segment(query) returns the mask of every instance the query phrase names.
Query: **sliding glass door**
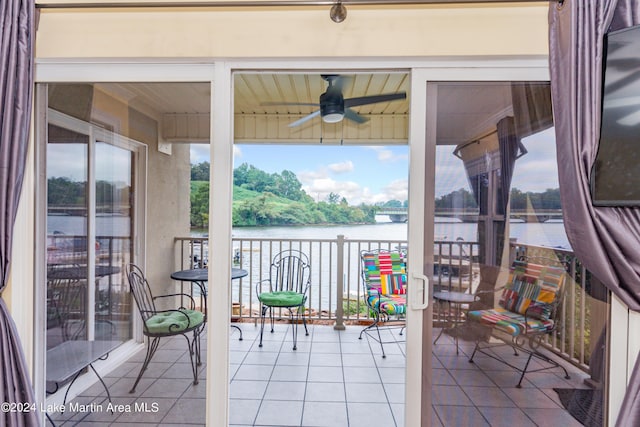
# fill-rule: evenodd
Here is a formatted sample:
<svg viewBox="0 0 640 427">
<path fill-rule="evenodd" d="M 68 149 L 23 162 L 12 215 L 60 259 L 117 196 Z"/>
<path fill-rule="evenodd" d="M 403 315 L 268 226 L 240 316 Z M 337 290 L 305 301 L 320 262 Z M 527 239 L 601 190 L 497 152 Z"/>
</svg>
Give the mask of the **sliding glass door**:
<svg viewBox="0 0 640 427">
<path fill-rule="evenodd" d="M 67 340 L 107 340 L 126 341 L 132 338 L 132 306 L 125 275 L 125 266 L 133 260 L 133 239 L 136 186 L 136 163 L 141 145 L 93 125 L 50 109 L 48 113 L 47 168 L 47 348 L 52 348 Z"/>
</svg>

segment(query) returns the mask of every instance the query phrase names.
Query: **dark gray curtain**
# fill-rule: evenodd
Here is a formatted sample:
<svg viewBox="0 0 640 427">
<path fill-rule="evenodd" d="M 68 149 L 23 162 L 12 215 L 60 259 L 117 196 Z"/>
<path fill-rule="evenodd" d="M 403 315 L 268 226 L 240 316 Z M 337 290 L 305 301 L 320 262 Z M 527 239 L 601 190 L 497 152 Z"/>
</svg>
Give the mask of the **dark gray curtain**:
<svg viewBox="0 0 640 427">
<path fill-rule="evenodd" d="M 508 239 L 505 235 L 506 223 L 509 220 L 506 214 L 511 188 L 510 188 L 516 160 L 519 153 L 520 144 L 519 139 L 516 133 L 515 120 L 513 116 L 505 117 L 498 121 L 497 126 L 497 131 L 500 155 L 500 176 L 499 203 L 497 207 L 498 213 L 505 215 L 504 219 L 497 224 L 494 224 L 494 232 L 496 235 L 496 265 L 501 265 L 504 246 Z"/>
<path fill-rule="evenodd" d="M 595 208 L 591 203 L 589 184 L 591 169 L 597 155 L 601 109 L 603 37 L 606 32 L 638 24 L 640 0 L 565 0 L 562 5 L 550 2 L 549 21 L 551 85 L 557 146 L 559 178 L 566 232 L 575 253 L 588 269 L 633 310 L 640 310 L 640 211 L 636 208 Z M 633 373 L 617 423 L 621 426 L 640 425 L 640 368 L 637 362 Z"/>
<path fill-rule="evenodd" d="M 501 169 L 500 180 L 500 206 L 498 206 L 499 212 L 506 213 L 506 209 L 510 193 L 510 186 L 514 170 L 515 162 L 519 153 L 519 139 L 516 134 L 515 123 L 514 117 L 506 117 L 497 122 L 497 132 L 499 143 Z"/>
<path fill-rule="evenodd" d="M 512 98 L 512 102 L 514 114 L 516 133 L 520 140 L 549 128 L 553 126 L 553 118 L 550 86 L 548 83 L 532 82 L 515 82 L 511 84 Z"/>
<path fill-rule="evenodd" d="M 0 295 L 6 287 L 9 275 L 13 230 L 23 178 L 28 140 L 32 104 L 33 70 L 34 0 L 1 0 L 0 5 L 0 103 L 0 264 Z M 4 301 L 0 297 L 0 402 L 35 403 L 33 390 L 25 360 L 15 326 Z M 40 424 L 38 411 L 2 411 L 0 418 L 0 426 L 16 427 L 21 426 L 36 426 Z M 18 282 L 12 286 L 21 286 Z"/>
</svg>

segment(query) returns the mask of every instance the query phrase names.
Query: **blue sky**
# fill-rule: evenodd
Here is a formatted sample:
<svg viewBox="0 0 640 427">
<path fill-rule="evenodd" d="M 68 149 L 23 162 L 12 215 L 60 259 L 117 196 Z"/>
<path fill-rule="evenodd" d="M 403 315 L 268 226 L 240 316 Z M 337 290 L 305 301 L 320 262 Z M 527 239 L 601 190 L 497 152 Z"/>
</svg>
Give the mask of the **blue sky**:
<svg viewBox="0 0 640 427">
<path fill-rule="evenodd" d="M 234 162 L 236 167 L 245 162 L 269 173 L 280 173 L 286 169 L 295 173 L 303 185 L 304 190 L 316 200 L 325 200 L 330 192 L 338 193 L 351 204 L 384 202 L 390 200 L 406 200 L 408 196 L 408 171 L 409 163 L 407 146 L 351 146 L 329 145 L 234 145 Z M 522 140 L 529 153 L 517 160 L 511 186 L 525 192 L 530 191 L 539 192 L 558 187 L 554 132 L 550 129 Z M 455 146 L 438 146 L 436 161 L 436 198 L 460 188 L 469 188 L 462 161 L 451 154 Z M 55 149 L 48 147 L 48 175 L 56 177 L 63 176 L 78 180 L 85 180 L 86 168 L 78 159 L 86 156 L 85 147 L 74 144 L 55 144 Z M 107 157 L 103 156 L 96 174 L 99 179 L 116 180 L 121 181 L 123 176 L 128 176 L 130 156 L 125 150 L 113 149 Z M 191 163 L 209 162 L 209 144 L 191 144 Z"/>
<path fill-rule="evenodd" d="M 338 193 L 351 204 L 384 202 L 393 199 L 403 201 L 408 198 L 408 146 L 387 146 L 383 147 L 320 145 L 305 146 L 301 145 L 277 145 L 264 144 L 260 145 L 234 145 L 234 167 L 246 163 L 269 173 L 280 173 L 285 169 L 294 172 L 302 184 L 305 191 L 316 200 L 325 200 L 331 192 Z M 194 146 L 191 151 L 191 162 L 196 163 L 208 160 L 208 146 Z"/>
<path fill-rule="evenodd" d="M 405 201 L 408 197 L 408 146 L 271 145 L 234 145 L 234 167 L 247 163 L 269 173 L 280 173 L 286 169 L 294 172 L 303 185 L 304 190 L 316 200 L 325 200 L 330 192 L 341 194 L 351 204 L 384 202 L 390 200 Z M 550 129 L 522 140 L 528 151 L 526 155 L 517 160 L 512 185 L 522 191 L 541 192 L 549 188 L 558 188 L 554 132 Z M 438 146 L 436 161 L 436 198 L 460 188 L 469 188 L 462 161 L 453 155 L 454 146 Z M 208 145 L 191 145 L 191 163 L 197 163 L 209 160 Z"/>
</svg>

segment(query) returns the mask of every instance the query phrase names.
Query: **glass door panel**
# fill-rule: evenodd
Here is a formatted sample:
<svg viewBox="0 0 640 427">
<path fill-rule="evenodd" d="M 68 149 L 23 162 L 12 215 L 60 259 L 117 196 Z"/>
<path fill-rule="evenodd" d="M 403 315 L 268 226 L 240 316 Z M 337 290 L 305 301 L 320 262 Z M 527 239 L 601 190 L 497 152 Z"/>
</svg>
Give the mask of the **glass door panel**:
<svg viewBox="0 0 640 427">
<path fill-rule="evenodd" d="M 47 160 L 47 349 L 69 340 L 112 340 L 125 341 L 132 338 L 132 308 L 124 267 L 132 261 L 132 239 L 134 224 L 135 144 L 114 134 L 53 110 L 49 110 Z"/>
<path fill-rule="evenodd" d="M 88 194 L 88 150 L 90 138 L 88 134 L 49 124 L 48 129 L 47 162 L 50 166 L 47 170 L 48 189 L 47 210 L 47 349 L 52 348 L 64 341 L 75 339 L 86 339 L 87 301 L 87 256 L 89 199 Z"/>
<path fill-rule="evenodd" d="M 95 310 L 95 339 L 100 340 L 118 340 L 123 341 L 131 338 L 131 318 L 132 314 L 131 297 L 125 277 L 122 273 L 127 265 L 132 262 L 133 199 L 134 155 L 130 150 L 107 143 L 98 141 L 95 146 L 96 156 L 95 170 L 96 221 Z"/>
<path fill-rule="evenodd" d="M 209 142 L 210 83 L 161 83 L 55 83 L 46 85 L 48 130 L 46 167 L 48 182 L 48 278 L 49 286 L 47 313 L 47 350 L 67 340 L 112 341 L 124 342 L 105 364 L 115 364 L 132 346 L 131 340 L 143 341 L 143 326 L 130 293 L 126 272 L 127 265 L 134 262 L 143 270 L 154 295 L 173 294 L 187 287 L 170 279 L 171 273 L 182 269 L 183 258 L 175 242 L 190 239 L 190 141 Z M 178 399 L 187 388 L 204 393 L 204 365 L 198 368 L 199 388 L 180 378 L 173 397 Z M 164 356 L 156 356 L 155 360 L 178 362 L 175 367 L 189 364 L 189 353 L 168 348 Z M 205 399 L 201 398 L 195 412 L 199 420 L 205 418 Z M 163 381 L 176 383 L 177 377 L 168 375 Z M 47 384 L 47 392 L 57 391 L 56 384 Z M 145 372 L 142 380 L 154 378 Z M 132 384 L 139 370 L 130 377 Z M 203 344 L 202 360 L 206 358 Z M 79 397 L 84 403 L 86 394 Z"/>
<path fill-rule="evenodd" d="M 429 84 L 437 88 L 437 109 L 433 289 L 434 293 L 432 401 L 435 425 L 499 425 L 509 418 L 530 425 L 603 425 L 604 409 L 603 391 L 606 378 L 604 367 L 607 315 L 609 308 L 607 292 L 574 256 L 564 230 L 560 200 L 548 82 L 442 82 Z M 536 315 L 530 307 L 544 307 L 545 313 Z M 526 313 L 529 326 L 522 324 Z"/>
</svg>

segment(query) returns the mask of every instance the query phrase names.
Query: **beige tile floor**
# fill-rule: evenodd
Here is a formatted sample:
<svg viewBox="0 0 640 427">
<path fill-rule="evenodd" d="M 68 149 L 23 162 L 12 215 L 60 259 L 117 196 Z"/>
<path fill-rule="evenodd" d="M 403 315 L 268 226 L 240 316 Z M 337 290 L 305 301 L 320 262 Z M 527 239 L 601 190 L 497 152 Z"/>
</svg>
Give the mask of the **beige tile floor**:
<svg viewBox="0 0 640 427">
<path fill-rule="evenodd" d="M 241 323 L 245 339 L 238 342 L 238 332 L 231 328 L 230 345 L 230 426 L 327 426 L 336 427 L 403 426 L 405 359 L 404 342 L 385 345 L 386 358 L 382 359 L 379 344 L 367 338 L 359 340 L 360 327 L 348 325 L 347 330 L 338 332 L 330 326 L 311 325 L 309 336 L 299 335 L 297 352 L 292 350 L 289 325 L 277 325 L 274 334 L 265 332 L 263 348 L 258 347 L 258 328 L 249 323 Z M 519 377 L 516 372 L 487 357 L 476 356 L 475 364 L 467 362 L 473 343 L 461 341 L 458 356 L 452 339 L 444 334 L 433 350 L 433 426 L 576 426 L 580 425 L 562 406 L 553 388 L 584 388 L 584 373 L 572 368 L 570 381 L 555 371 L 527 374 L 521 390 L 515 387 Z M 172 426 L 205 425 L 205 392 L 204 365 L 200 368 L 200 384 L 193 386 L 184 338 L 165 339 L 134 394 L 128 393 L 141 365 L 143 351 L 133 355 L 128 361 L 105 377 L 114 403 L 126 405 L 145 404 L 154 410 L 144 413 L 135 410 L 130 413 L 86 412 L 55 414 L 53 421 L 60 426 L 123 426 Z M 86 405 L 107 405 L 104 390 L 98 382 L 74 401 Z"/>
</svg>

